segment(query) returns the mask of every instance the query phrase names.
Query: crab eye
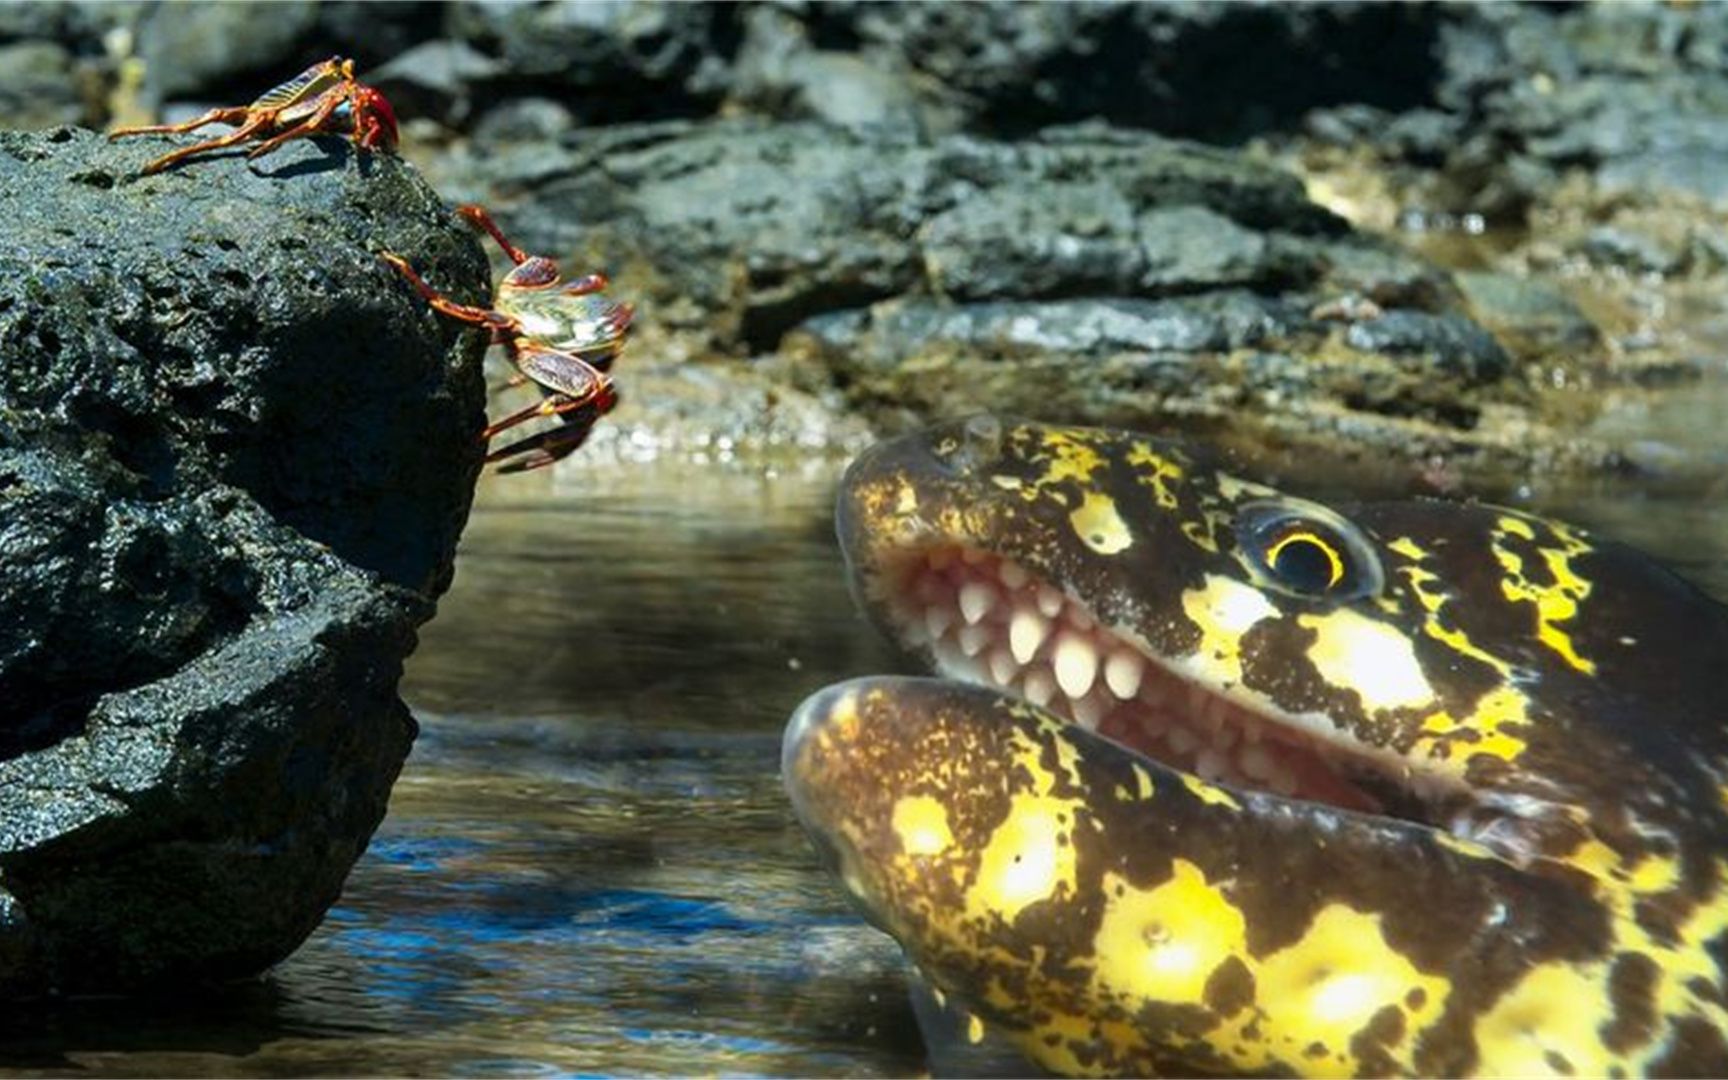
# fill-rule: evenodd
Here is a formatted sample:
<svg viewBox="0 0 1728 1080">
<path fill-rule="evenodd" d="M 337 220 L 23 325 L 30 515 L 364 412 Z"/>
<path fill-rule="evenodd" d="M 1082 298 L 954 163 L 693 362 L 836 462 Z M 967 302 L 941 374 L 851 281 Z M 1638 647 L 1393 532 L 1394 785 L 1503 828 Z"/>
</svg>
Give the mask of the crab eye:
<svg viewBox="0 0 1728 1080">
<path fill-rule="evenodd" d="M 1385 578 L 1372 543 L 1358 527 L 1329 509 L 1300 499 L 1246 503 L 1237 513 L 1237 533 L 1248 568 L 1261 583 L 1291 595 L 1347 600 L 1378 594 Z"/>
</svg>

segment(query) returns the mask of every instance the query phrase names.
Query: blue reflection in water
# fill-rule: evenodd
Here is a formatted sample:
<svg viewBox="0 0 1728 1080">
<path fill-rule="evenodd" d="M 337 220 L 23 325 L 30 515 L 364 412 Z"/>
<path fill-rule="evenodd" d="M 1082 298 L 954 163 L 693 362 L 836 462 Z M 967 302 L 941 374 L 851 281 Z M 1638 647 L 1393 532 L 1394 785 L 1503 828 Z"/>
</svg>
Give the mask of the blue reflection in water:
<svg viewBox="0 0 1728 1080">
<path fill-rule="evenodd" d="M 485 847 L 480 841 L 457 836 L 388 836 L 380 833 L 372 841 L 365 855 L 367 859 L 381 862 L 395 869 L 410 872 L 433 872 L 441 870 L 448 859 L 479 854 Z M 334 918 L 342 908 L 332 909 L 330 917 Z"/>
<path fill-rule="evenodd" d="M 572 914 L 577 925 L 608 930 L 631 930 L 655 937 L 669 937 L 682 942 L 693 936 L 718 932 L 756 934 L 770 932 L 775 924 L 765 920 L 744 918 L 737 915 L 725 904 L 717 901 L 630 890 L 604 890 L 590 894 Z"/>
<path fill-rule="evenodd" d="M 509 867 L 512 861 L 480 839 L 421 836 L 379 836 L 362 870 L 427 876 L 415 890 L 374 881 L 368 895 L 388 895 L 387 907 L 347 901 L 330 911 L 316 951 L 346 970 L 338 980 L 321 973 L 319 982 L 372 1000 L 362 1011 L 410 1011 L 417 1021 L 460 1022 L 528 1001 L 588 1002 L 607 1009 L 624 1025 L 632 1003 L 653 1004 L 616 1031 L 621 1038 L 707 1043 L 732 1052 L 773 1052 L 788 1049 L 777 1041 L 725 1031 L 641 1027 L 667 1015 L 666 1007 L 700 1015 L 719 996 L 732 1002 L 767 987 L 796 986 L 810 974 L 806 943 L 813 928 L 853 926 L 849 915 L 813 915 L 795 905 L 775 904 L 747 911 L 728 901 L 645 889 L 587 888 L 555 880 L 527 880 L 506 870 L 476 874 L 476 864 Z M 294 982 L 292 964 L 281 976 Z"/>
</svg>

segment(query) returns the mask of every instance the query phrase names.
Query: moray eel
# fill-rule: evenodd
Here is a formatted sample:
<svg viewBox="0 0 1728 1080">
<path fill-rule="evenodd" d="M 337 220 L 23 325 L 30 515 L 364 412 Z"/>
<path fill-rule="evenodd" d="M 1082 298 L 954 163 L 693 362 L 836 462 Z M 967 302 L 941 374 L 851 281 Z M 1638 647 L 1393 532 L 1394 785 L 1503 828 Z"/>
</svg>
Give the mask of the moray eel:
<svg viewBox="0 0 1728 1080">
<path fill-rule="evenodd" d="M 864 913 L 898 940 L 931 985 L 1045 1068 L 1061 1074 L 1450 1075 L 1728 1075 L 1728 736 L 1728 612 L 1647 557 L 1555 521 L 1484 505 L 1421 501 L 1331 508 L 1231 476 L 1176 443 L 1115 431 L 1048 427 L 981 417 L 879 445 L 851 465 L 839 499 L 838 529 L 860 602 L 881 629 L 930 659 L 944 679 L 862 678 L 817 692 L 794 714 L 784 742 L 784 774 L 797 813 Z"/>
</svg>

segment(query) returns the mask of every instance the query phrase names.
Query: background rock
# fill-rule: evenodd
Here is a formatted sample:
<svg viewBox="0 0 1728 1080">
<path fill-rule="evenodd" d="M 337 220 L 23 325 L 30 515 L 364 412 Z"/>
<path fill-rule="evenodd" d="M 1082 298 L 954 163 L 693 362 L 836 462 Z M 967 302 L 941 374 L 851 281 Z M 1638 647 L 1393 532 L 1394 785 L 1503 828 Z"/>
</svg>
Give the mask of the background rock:
<svg viewBox="0 0 1728 1080">
<path fill-rule="evenodd" d="M 315 925 L 378 821 L 414 729 L 394 690 L 402 660 L 445 586 L 480 462 L 480 340 L 437 318 L 376 255 L 397 250 L 458 296 L 482 299 L 489 275 L 476 243 L 404 164 L 384 154 L 353 158 L 337 140 L 300 141 L 255 164 L 229 153 L 141 179 L 136 170 L 168 147 L 159 137 L 115 142 L 63 128 L 40 136 L 0 135 L 0 203 L 10 225 L 0 241 L 0 811 L 0 994 L 116 991 L 166 979 L 217 978 L 254 972 L 288 954 Z"/>
<path fill-rule="evenodd" d="M 836 400 L 890 429 L 979 408 L 1028 413 L 1054 420 L 1159 427 L 1181 425 L 1245 445 L 1288 440 L 1356 453 L 1422 450 L 1516 458 L 1539 430 L 1518 364 L 1477 324 L 1446 272 L 1361 233 L 1309 200 L 1295 178 L 1233 153 L 1097 125 L 1050 130 L 1016 142 L 815 124 L 672 121 L 572 133 L 553 151 L 536 144 L 447 159 L 441 180 L 457 190 L 509 191 L 510 201 L 493 205 L 517 240 L 535 250 L 579 250 L 654 312 L 647 333 L 687 338 L 689 353 L 755 358 L 805 392 Z M 1482 423 L 1485 416 L 1518 418 L 1514 428 Z"/>
<path fill-rule="evenodd" d="M 1585 168 L 1611 189 L 1632 192 L 1655 184 L 1723 198 L 1728 126 L 1728 11 L 1715 4 L 1469 5 L 1145 3 L 1036 4 L 771 0 L 746 5 L 689 4 L 656 0 L 359 4 L 351 0 L 305 0 L 258 9 L 204 0 L 155 3 L 12 4 L 0 18 L 0 42 L 51 42 L 72 57 L 73 81 L 119 81 L 124 57 L 143 59 L 147 103 L 238 101 L 337 51 L 376 68 L 425 44 L 440 49 L 439 93 L 471 107 L 428 114 L 463 130 L 523 96 L 559 99 L 585 124 L 740 114 L 1011 137 L 1088 120 L 1218 143 L 1307 131 L 1325 140 L 1372 144 L 1389 165 L 1416 168 L 1428 209 L 1517 217 L 1566 170 Z M 16 121 L 40 127 L 61 115 L 24 111 Z"/>
<path fill-rule="evenodd" d="M 799 231 L 745 210 L 761 242 L 729 284 L 682 265 L 654 268 L 630 366 L 642 382 L 613 420 L 657 441 L 699 394 L 658 415 L 650 411 L 687 383 L 660 380 L 653 362 L 712 361 L 704 377 L 753 397 L 811 391 L 834 411 L 883 398 L 812 374 L 809 349 L 783 354 L 776 344 L 804 318 L 929 293 L 946 302 L 1160 299 L 1179 289 L 1245 289 L 1272 300 L 1315 291 L 1321 306 L 1347 295 L 1468 318 L 1443 275 L 1388 246 L 1335 243 L 1320 258 L 1293 252 L 1279 233 L 1301 233 L 1302 197 L 1276 204 L 1299 218 L 1244 223 L 1202 202 L 1139 211 L 1140 191 L 1029 173 L 1017 189 L 991 179 L 988 205 L 961 207 L 972 180 L 960 173 L 936 223 L 911 248 L 901 241 L 925 205 L 897 203 L 898 223 L 796 203 L 803 167 L 824 197 L 874 199 L 899 182 L 879 176 L 849 187 L 826 169 L 851 153 L 833 127 L 871 142 L 971 138 L 986 146 L 1048 146 L 1077 125 L 1129 148 L 1146 133 L 1199 140 L 1249 156 L 1218 154 L 1205 182 L 1248 191 L 1271 160 L 1297 170 L 1314 202 L 1456 268 L 1506 277 L 1544 277 L 1571 311 L 1561 328 L 1524 302 L 1495 306 L 1487 327 L 1512 361 L 1493 392 L 1480 382 L 1416 440 L 1381 418 L 1439 415 L 1430 404 L 1454 384 L 1371 392 L 1285 393 L 1352 362 L 1353 343 L 1325 334 L 1279 345 L 1273 398 L 1195 384 L 1194 393 L 1244 414 L 1275 409 L 1247 426 L 1372 437 L 1374 445 L 1603 466 L 1617 459 L 1586 434 L 1596 404 L 1557 387 L 1625 387 L 1695 371 L 1699 342 L 1658 313 L 1688 309 L 1687 298 L 1660 294 L 1670 278 L 1713 279 L 1728 271 L 1722 178 L 1728 167 L 1728 10 L 1714 4 L 1456 5 L 1141 3 L 1040 4 L 770 0 L 733 4 L 456 1 L 363 8 L 347 0 L 289 4 L 223 56 L 205 49 L 257 18 L 216 3 L 22 5 L 0 15 L 0 47 L 26 48 L 12 100 L 41 107 L 20 120 L 127 118 L 245 100 L 332 52 L 353 56 L 404 115 L 408 152 L 452 200 L 520 207 L 578 168 L 603 173 L 550 215 L 512 214 L 548 254 L 573 262 L 676 252 L 687 225 L 606 184 L 616 153 L 633 162 L 653 144 L 710 131 L 706 153 L 742 159 L 722 143 L 743 119 L 784 129 L 812 146 L 779 168 L 746 170 L 780 214 L 826 216 L 824 231 L 860 230 L 847 242 L 793 252 L 777 237 Z M 632 231 L 634 214 L 670 236 L 601 244 L 589 230 Z M 55 91 L 36 76 L 65 69 L 72 90 Z M 1328 266 L 1320 289 L 1290 276 Z M 1491 432 L 1471 418 L 1492 414 L 1514 422 Z M 1135 206 L 1133 234 L 1120 231 L 1122 205 Z M 741 426 L 782 431 L 764 412 Z M 923 385 L 885 390 L 922 402 Z M 1148 406 L 1134 414 L 1151 420 L 1177 411 Z M 839 257 L 819 273 L 798 260 Z M 1195 367 L 1196 380 L 1240 365 Z M 1053 356 L 1041 392 L 1064 366 Z M 665 190 L 701 196 L 686 181 Z"/>
</svg>

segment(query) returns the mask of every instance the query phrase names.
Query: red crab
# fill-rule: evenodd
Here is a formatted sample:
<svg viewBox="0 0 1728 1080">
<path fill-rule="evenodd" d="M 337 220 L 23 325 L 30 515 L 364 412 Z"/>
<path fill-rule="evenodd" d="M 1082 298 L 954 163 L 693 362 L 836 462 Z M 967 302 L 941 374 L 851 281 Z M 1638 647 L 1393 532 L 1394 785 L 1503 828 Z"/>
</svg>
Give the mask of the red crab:
<svg viewBox="0 0 1728 1080">
<path fill-rule="evenodd" d="M 554 259 L 529 255 L 512 245 L 482 207 L 464 204 L 455 213 L 490 234 L 515 265 L 498 285 L 491 308 L 472 307 L 452 301 L 429 286 L 402 257 L 386 252 L 381 257 L 401 272 L 433 308 L 451 317 L 491 330 L 493 343 L 502 344 L 519 374 L 511 383 L 534 382 L 544 395 L 540 401 L 491 424 L 482 433 L 483 441 L 536 417 L 557 416 L 561 424 L 487 454 L 487 463 L 501 462 L 499 472 L 517 472 L 551 465 L 581 447 L 596 422 L 616 405 L 618 397 L 608 370 L 621 351 L 634 315 L 633 306 L 600 295 L 609 282 L 598 272 L 567 283 Z"/>
<path fill-rule="evenodd" d="M 328 133 L 348 133 L 359 149 L 394 148 L 399 136 L 393 108 L 379 91 L 354 79 L 352 60 L 334 57 L 311 67 L 245 106 L 215 108 L 182 124 L 127 127 L 110 132 L 110 139 L 143 134 L 190 132 L 215 122 L 237 125 L 233 132 L 161 155 L 142 169 L 143 176 L 160 171 L 194 155 L 256 139 L 264 140 L 247 153 L 252 159 L 269 153 L 290 140 Z"/>
</svg>

